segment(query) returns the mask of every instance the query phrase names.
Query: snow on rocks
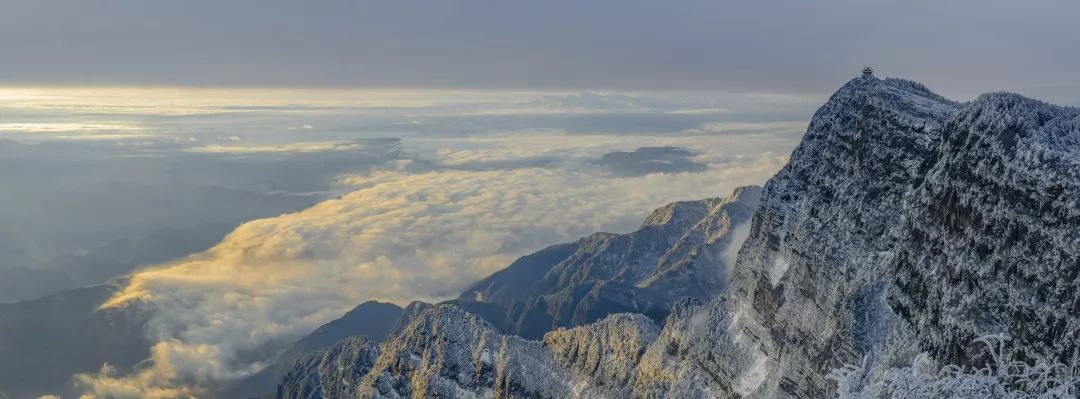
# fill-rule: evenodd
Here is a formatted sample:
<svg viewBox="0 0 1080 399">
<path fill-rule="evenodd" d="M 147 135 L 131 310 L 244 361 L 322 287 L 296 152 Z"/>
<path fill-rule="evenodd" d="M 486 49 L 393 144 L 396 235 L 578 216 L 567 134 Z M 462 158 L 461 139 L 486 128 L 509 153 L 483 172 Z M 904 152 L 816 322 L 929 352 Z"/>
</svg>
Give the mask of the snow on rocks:
<svg viewBox="0 0 1080 399">
<path fill-rule="evenodd" d="M 378 359 L 363 381 L 364 396 L 510 397 L 830 397 L 841 382 L 846 392 L 862 392 L 863 385 L 891 372 L 900 382 L 913 380 L 895 373 L 905 365 L 978 364 L 992 361 L 966 348 L 975 337 L 1003 332 L 1012 337 L 1012 353 L 1055 361 L 1077 359 L 1080 339 L 1080 178 L 1080 110 L 1054 106 L 1012 94 L 992 93 L 966 104 L 949 101 L 912 81 L 864 76 L 846 83 L 819 109 L 789 163 L 762 188 L 749 232 L 721 296 L 710 300 L 686 300 L 673 304 L 660 330 L 643 316 L 613 315 L 587 325 L 548 333 L 541 342 L 501 334 L 479 319 L 449 305 L 432 308 L 381 347 Z M 646 226 L 663 226 L 701 209 L 676 204 L 649 217 Z M 846 364 L 859 364 L 841 369 L 844 376 L 869 376 L 839 381 L 832 371 Z M 721 219 L 699 231 L 730 230 Z M 635 272 L 635 285 L 650 288 L 647 277 Z M 695 257 L 696 268 L 721 257 Z M 494 366 L 484 360 L 486 352 L 495 358 Z"/>
</svg>

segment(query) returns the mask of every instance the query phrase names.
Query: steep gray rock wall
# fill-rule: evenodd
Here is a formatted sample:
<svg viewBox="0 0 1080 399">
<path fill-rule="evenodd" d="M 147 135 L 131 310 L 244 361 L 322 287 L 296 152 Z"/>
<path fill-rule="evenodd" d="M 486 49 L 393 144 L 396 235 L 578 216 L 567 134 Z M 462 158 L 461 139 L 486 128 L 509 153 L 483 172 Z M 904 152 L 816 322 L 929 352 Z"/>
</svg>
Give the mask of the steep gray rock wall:
<svg viewBox="0 0 1080 399">
<path fill-rule="evenodd" d="M 981 96 L 965 108 L 943 128 L 943 144 L 936 163 L 926 176 L 925 183 L 904 203 L 910 220 L 904 227 L 906 239 L 900 242 L 895 263 L 897 291 L 892 304 L 909 319 L 922 340 L 941 359 L 962 364 L 972 362 L 979 355 L 962 351 L 973 338 L 990 333 L 1004 333 L 1013 337 L 1013 345 L 1030 357 L 1047 356 L 1066 362 L 1074 360 L 1080 340 L 1080 148 L 1080 110 L 1054 106 L 1013 94 L 994 93 Z"/>
<path fill-rule="evenodd" d="M 1029 357 L 1047 356 L 1069 361 L 1075 357 L 1078 256 L 1080 252 L 1080 205 L 1077 201 L 1080 134 L 1076 109 L 1051 106 L 1013 94 L 994 93 L 962 105 L 948 101 L 910 81 L 857 78 L 840 89 L 817 114 L 789 164 L 764 186 L 762 203 L 724 299 L 697 310 L 711 319 L 712 334 L 687 333 L 720 350 L 714 361 L 690 354 L 703 368 L 730 380 L 730 387 L 711 382 L 728 393 L 756 397 L 822 397 L 833 391 L 826 374 L 843 363 L 864 364 L 870 374 L 879 368 L 908 364 L 915 352 L 929 352 L 940 362 L 971 364 L 987 360 L 961 350 L 979 335 L 1004 333 L 1014 337 L 1013 347 Z"/>
<path fill-rule="evenodd" d="M 802 141 L 793 153 L 790 162 L 764 186 L 762 202 L 726 294 L 734 317 L 726 340 L 733 343 L 731 353 L 706 363 L 745 383 L 735 385 L 735 392 L 744 395 L 819 397 L 826 395 L 826 374 L 841 361 L 850 362 L 863 355 L 879 351 L 896 323 L 884 299 L 892 274 L 889 261 L 905 216 L 900 205 L 934 163 L 940 143 L 940 128 L 956 110 L 957 104 L 941 98 L 918 84 L 901 80 L 860 77 L 843 86 L 815 115 Z"/>
</svg>

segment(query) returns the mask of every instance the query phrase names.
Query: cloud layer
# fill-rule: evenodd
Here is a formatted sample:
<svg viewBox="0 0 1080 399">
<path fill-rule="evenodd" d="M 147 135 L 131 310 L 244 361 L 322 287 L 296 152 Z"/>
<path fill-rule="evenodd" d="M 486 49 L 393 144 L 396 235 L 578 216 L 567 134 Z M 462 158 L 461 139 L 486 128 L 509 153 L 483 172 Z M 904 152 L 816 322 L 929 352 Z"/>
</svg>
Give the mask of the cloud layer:
<svg viewBox="0 0 1080 399">
<path fill-rule="evenodd" d="M 193 196 L 193 187 L 226 188 L 255 196 L 321 202 L 302 211 L 244 223 L 208 251 L 139 272 L 128 288 L 107 305 L 150 308 L 151 359 L 134 375 L 107 367 L 77 378 L 88 393 L 104 397 L 168 397 L 189 394 L 256 371 L 290 342 L 365 300 L 405 301 L 454 297 L 463 286 L 504 266 L 520 255 L 597 231 L 630 231 L 652 209 L 670 201 L 725 195 L 735 185 L 760 183 L 779 167 L 797 140 L 804 119 L 819 98 L 748 93 L 576 93 L 570 92 L 156 89 L 0 89 L 6 130 L 0 128 L 0 162 L 8 162 L 20 172 L 0 176 L 12 196 L 0 200 L 18 213 L 0 214 L 11 233 L 29 244 L 58 231 L 78 239 L 103 239 L 103 231 L 135 220 L 160 229 L 216 215 L 211 211 L 253 208 L 251 200 Z M 39 259 L 79 243 L 57 238 L 56 249 L 29 254 Z M 80 207 L 64 206 L 57 199 L 78 198 Z M 100 191 L 104 209 L 85 194 Z M 299 207 L 270 208 L 258 218 Z M 28 246 L 16 245 L 7 257 L 17 256 Z M 74 181 L 80 188 L 80 196 L 67 195 Z M 90 136 L 106 136 L 112 140 L 86 141 Z M 109 243 L 79 244 L 93 249 Z"/>
<path fill-rule="evenodd" d="M 666 173 L 705 170 L 708 166 L 693 160 L 694 152 L 678 147 L 642 147 L 632 151 L 615 151 L 604 154 L 598 162 L 617 176 L 636 176 L 659 172 Z"/>
<path fill-rule="evenodd" d="M 52 262 L 91 251 L 116 259 L 112 242 L 143 239 L 162 229 L 187 229 L 204 222 L 233 223 L 297 209 L 296 203 L 340 195 L 335 179 L 343 173 L 360 173 L 401 163 L 402 171 L 416 173 L 443 170 L 477 171 L 534 168 L 565 168 L 621 176 L 656 171 L 698 170 L 745 152 L 747 139 L 725 145 L 722 152 L 709 151 L 714 136 L 760 134 L 749 143 L 771 137 L 781 142 L 769 148 L 783 152 L 797 134 L 780 128 L 790 120 L 803 120 L 816 101 L 815 96 L 786 96 L 749 93 L 661 92 L 636 93 L 404 90 L 128 88 L 0 88 L 0 164 L 6 165 L 0 179 L 5 191 L 0 200 L 0 263 L 19 268 L 18 274 L 0 267 L 0 279 L 23 289 L 8 292 L 0 301 L 34 298 L 72 284 L 33 284 L 28 275 L 47 282 L 54 273 L 84 275 L 94 262 Z M 677 146 L 695 152 L 680 159 L 645 159 L 604 166 L 598 163 L 606 153 L 631 151 L 643 146 Z M 230 211 L 260 208 L 227 196 L 197 194 L 205 192 L 243 192 L 281 201 L 257 214 Z M 757 123 L 755 130 L 737 126 L 698 129 L 714 123 Z M 43 275 L 33 268 L 62 268 Z M 110 277 L 129 269 L 108 268 Z M 206 242 L 217 242 L 223 232 Z M 79 196 L 68 194 L 78 186 Z"/>
<path fill-rule="evenodd" d="M 455 295 L 466 285 L 497 270 L 522 254 L 597 231 L 626 231 L 632 229 L 649 210 L 670 201 L 724 195 L 737 185 L 761 183 L 785 162 L 785 157 L 769 151 L 776 145 L 770 138 L 698 140 L 704 154 L 697 159 L 710 166 L 704 171 L 617 178 L 597 167 L 588 167 L 599 155 L 627 145 L 617 137 L 578 137 L 564 141 L 552 136 L 538 137 L 528 156 L 548 156 L 555 165 L 542 168 L 523 165 L 487 170 L 445 167 L 421 172 L 411 161 L 401 161 L 397 169 L 344 177 L 341 181 L 353 191 L 299 212 L 244 223 L 208 252 L 137 274 L 125 291 L 104 306 L 151 306 L 155 311 L 148 333 L 156 343 L 148 367 L 135 374 L 119 376 L 109 370 L 78 377 L 90 393 L 101 397 L 170 396 L 255 372 L 279 349 L 365 300 L 377 299 L 403 303 L 417 299 L 436 300 Z M 522 143 L 508 136 L 462 141 L 435 154 L 436 164 L 449 166 L 502 160 L 514 166 Z M 724 147 L 740 148 L 741 158 L 717 150 Z M 678 144 L 680 139 L 656 139 L 660 144 Z"/>
</svg>

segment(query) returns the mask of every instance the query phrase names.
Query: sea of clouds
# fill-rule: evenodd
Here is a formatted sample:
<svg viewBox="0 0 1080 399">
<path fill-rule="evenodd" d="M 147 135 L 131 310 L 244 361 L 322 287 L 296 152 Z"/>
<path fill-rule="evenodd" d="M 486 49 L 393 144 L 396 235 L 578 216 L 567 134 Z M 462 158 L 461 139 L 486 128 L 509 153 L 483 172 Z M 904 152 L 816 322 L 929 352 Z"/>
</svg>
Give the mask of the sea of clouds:
<svg viewBox="0 0 1080 399">
<path fill-rule="evenodd" d="M 69 136 L 106 135 L 85 119 L 77 100 L 53 99 L 60 112 L 33 100 L 18 111 L 39 116 L 37 125 L 0 125 L 0 136 L 17 141 L 6 145 L 44 152 L 23 162 L 71 159 L 60 150 L 78 145 L 104 155 L 96 159 L 137 159 L 145 170 L 187 174 L 182 181 L 312 199 L 309 207 L 242 223 L 209 249 L 173 261 L 140 267 L 123 290 L 101 307 L 137 306 L 151 312 L 146 334 L 153 343 L 150 359 L 133 374 L 120 374 L 109 366 L 76 376 L 88 395 L 102 397 L 168 397 L 196 395 L 221 383 L 255 374 L 292 342 L 365 301 L 374 299 L 404 304 L 414 300 L 438 301 L 456 296 L 462 288 L 533 251 L 599 231 L 624 232 L 634 229 L 651 209 L 672 201 L 724 196 L 739 185 L 761 184 L 784 164 L 805 123 L 798 120 L 772 120 L 776 114 L 797 113 L 809 100 L 761 95 L 659 96 L 584 93 L 567 95 L 519 94 L 512 98 L 439 95 L 382 99 L 374 105 L 354 99 L 313 105 L 303 99 L 253 105 L 184 103 L 181 110 L 155 106 L 153 114 L 115 104 L 109 125 L 137 126 L 120 132 L 140 132 L 137 139 L 118 134 L 115 140 L 71 140 Z M 119 178 L 138 178 L 155 188 L 157 172 Z M 86 111 L 99 119 L 100 106 Z M 65 131 L 72 123 L 82 130 Z"/>
</svg>

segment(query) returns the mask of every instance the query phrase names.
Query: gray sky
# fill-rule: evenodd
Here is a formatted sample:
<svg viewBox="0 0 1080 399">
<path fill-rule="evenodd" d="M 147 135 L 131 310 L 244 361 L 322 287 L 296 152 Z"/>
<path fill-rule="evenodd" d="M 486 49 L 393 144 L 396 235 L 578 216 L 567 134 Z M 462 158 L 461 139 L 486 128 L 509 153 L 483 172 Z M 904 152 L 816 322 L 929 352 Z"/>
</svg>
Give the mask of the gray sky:
<svg viewBox="0 0 1080 399">
<path fill-rule="evenodd" d="M 83 84 L 243 86 L 298 86 L 611 89 L 618 90 L 687 89 L 811 92 L 830 91 L 865 64 L 874 64 L 882 74 L 916 79 L 950 96 L 967 96 L 990 90 L 1012 90 L 1035 94 L 1068 95 L 1080 88 L 1080 2 L 1044 0 L 1016 2 L 977 0 L 935 1 L 648 1 L 626 0 L 570 1 L 376 1 L 192 0 L 180 1 L 110 0 L 6 0 L 0 18 L 0 85 Z"/>
</svg>

